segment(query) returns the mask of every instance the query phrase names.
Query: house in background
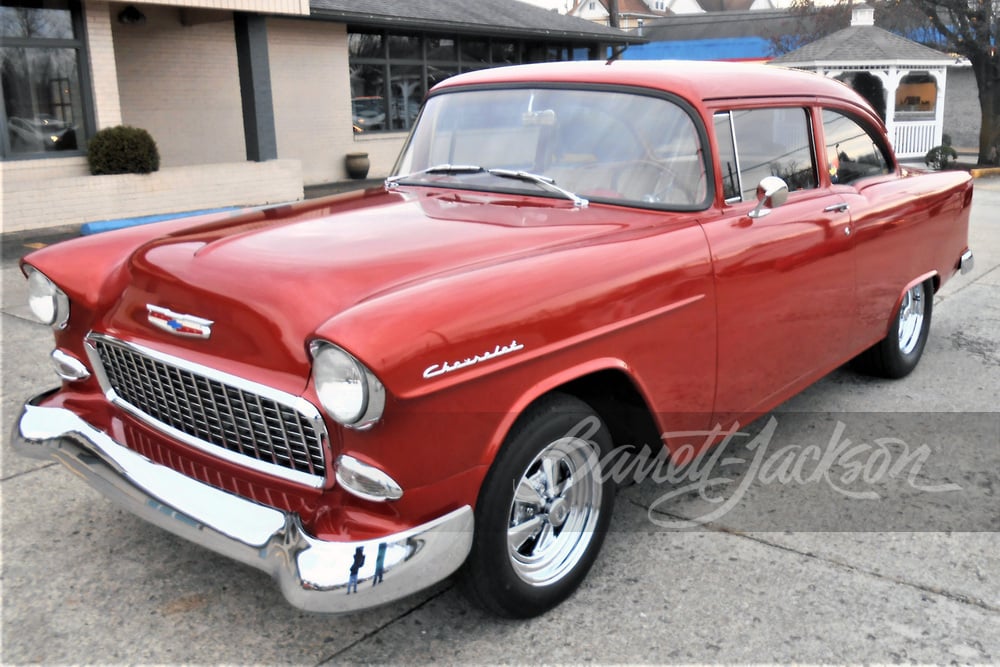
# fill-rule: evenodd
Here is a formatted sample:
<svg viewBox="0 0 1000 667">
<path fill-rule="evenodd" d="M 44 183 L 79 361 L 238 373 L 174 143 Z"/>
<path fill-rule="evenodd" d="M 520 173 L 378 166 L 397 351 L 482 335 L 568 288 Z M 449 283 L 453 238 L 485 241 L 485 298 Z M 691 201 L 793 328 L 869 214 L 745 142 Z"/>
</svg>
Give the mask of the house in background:
<svg viewBox="0 0 1000 667">
<path fill-rule="evenodd" d="M 511 0 L 471 4 L 461 0 L 143 0 L 125 3 L 102 0 L 5 0 L 0 10 L 0 68 L 4 101 L 0 114 L 0 177 L 3 183 L 3 232 L 141 215 L 295 200 L 306 186 L 345 179 L 345 154 L 367 152 L 374 177 L 388 174 L 430 85 L 462 71 L 515 63 L 605 57 L 608 47 L 643 42 L 641 37 Z M 85 159 L 87 140 L 99 129 L 120 124 L 145 128 L 154 136 L 161 153 L 161 171 L 149 175 L 90 176 Z"/>
</svg>

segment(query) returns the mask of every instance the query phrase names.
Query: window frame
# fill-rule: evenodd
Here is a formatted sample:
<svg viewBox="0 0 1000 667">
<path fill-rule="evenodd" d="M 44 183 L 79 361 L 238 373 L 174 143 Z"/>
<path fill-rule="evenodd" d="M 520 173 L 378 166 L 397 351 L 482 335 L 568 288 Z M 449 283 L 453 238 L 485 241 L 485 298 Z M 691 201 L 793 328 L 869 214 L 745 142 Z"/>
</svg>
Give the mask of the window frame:
<svg viewBox="0 0 1000 667">
<path fill-rule="evenodd" d="M 84 156 L 87 152 L 86 146 L 96 131 L 96 126 L 93 99 L 93 88 L 90 76 L 90 65 L 89 46 L 83 7 L 81 0 L 64 0 L 66 7 L 70 14 L 74 37 L 70 39 L 62 38 L 27 37 L 3 37 L 3 47 L 22 48 L 50 48 L 73 49 L 76 53 L 76 69 L 79 85 L 80 104 L 82 115 L 81 124 L 83 137 L 78 137 L 78 149 L 59 151 L 43 151 L 27 153 L 11 153 L 6 100 L 0 81 L 0 97 L 5 101 L 0 106 L 0 161 L 6 162 L 42 159 L 53 159 Z M 4 6 L 35 8 L 43 8 L 48 2 L 27 0 L 4 0 Z"/>
</svg>

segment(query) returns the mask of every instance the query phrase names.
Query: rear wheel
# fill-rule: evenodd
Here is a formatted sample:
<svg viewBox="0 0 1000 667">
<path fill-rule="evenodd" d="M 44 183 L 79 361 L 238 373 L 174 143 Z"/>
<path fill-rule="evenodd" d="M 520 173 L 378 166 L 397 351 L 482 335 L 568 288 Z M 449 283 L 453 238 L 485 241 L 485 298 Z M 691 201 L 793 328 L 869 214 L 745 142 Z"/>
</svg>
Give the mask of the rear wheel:
<svg viewBox="0 0 1000 667">
<path fill-rule="evenodd" d="M 874 346 L 857 357 L 854 364 L 860 371 L 873 375 L 890 378 L 900 378 L 909 374 L 917 365 L 922 355 L 929 333 L 933 303 L 933 285 L 930 279 L 907 290 L 897 311 L 886 337 Z"/>
<path fill-rule="evenodd" d="M 468 595 L 483 607 L 501 616 L 526 618 L 543 613 L 568 597 L 579 585 L 596 559 L 613 510 L 614 482 L 602 479 L 600 457 L 611 449 L 611 439 L 605 424 L 588 404 L 568 395 L 551 395 L 533 406 L 518 420 L 501 449 L 481 489 L 476 510 L 476 533 L 470 555 L 463 572 L 463 584 Z"/>
</svg>

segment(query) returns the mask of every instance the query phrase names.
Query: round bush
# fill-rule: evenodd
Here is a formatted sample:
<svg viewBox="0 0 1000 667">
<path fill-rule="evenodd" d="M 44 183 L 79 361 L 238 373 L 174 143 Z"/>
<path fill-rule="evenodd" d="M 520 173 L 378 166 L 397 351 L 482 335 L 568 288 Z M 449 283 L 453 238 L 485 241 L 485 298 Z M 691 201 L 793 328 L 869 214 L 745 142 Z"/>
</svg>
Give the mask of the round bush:
<svg viewBox="0 0 1000 667">
<path fill-rule="evenodd" d="M 142 174 L 158 171 L 160 159 L 156 144 L 149 132 L 143 129 L 129 126 L 116 126 L 98 131 L 90 141 L 88 148 L 88 161 L 91 173 L 95 175 L 136 173 Z"/>
</svg>

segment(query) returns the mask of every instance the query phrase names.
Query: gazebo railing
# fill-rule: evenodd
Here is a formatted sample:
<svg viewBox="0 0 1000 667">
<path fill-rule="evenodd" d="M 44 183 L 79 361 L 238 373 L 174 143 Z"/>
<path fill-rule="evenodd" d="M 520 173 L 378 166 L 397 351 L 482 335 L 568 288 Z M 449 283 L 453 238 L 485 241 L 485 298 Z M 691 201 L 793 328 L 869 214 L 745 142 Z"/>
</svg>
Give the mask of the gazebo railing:
<svg viewBox="0 0 1000 667">
<path fill-rule="evenodd" d="M 893 129 L 893 145 L 896 155 L 901 158 L 924 157 L 929 150 L 935 146 L 936 134 L 936 122 L 932 120 L 925 120 L 921 121 L 895 121 Z"/>
</svg>

